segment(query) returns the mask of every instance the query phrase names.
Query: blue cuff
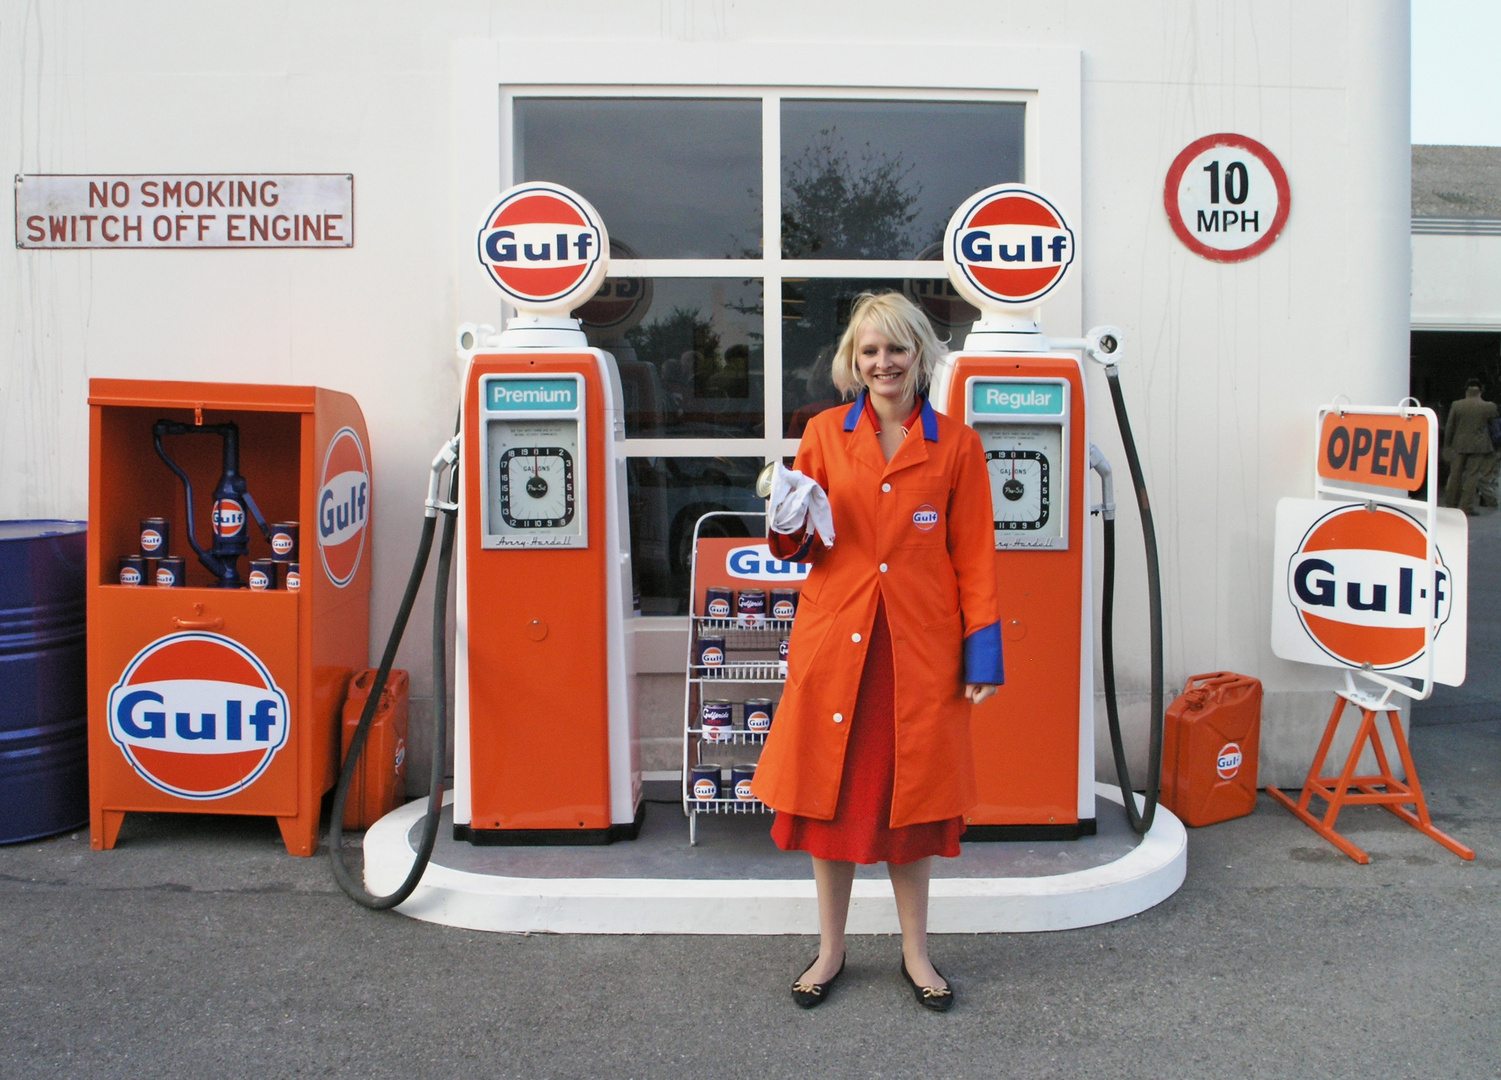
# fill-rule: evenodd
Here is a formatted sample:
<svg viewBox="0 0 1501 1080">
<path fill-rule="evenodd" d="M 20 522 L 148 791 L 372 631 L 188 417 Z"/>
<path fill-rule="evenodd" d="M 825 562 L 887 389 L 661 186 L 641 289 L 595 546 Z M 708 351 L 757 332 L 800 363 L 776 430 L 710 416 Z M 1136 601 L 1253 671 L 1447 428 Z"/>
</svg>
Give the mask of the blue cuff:
<svg viewBox="0 0 1501 1080">
<path fill-rule="evenodd" d="M 993 623 L 976 630 L 964 639 L 964 655 L 965 683 L 970 684 L 984 684 L 1003 685 L 1004 679 L 1001 632 L 999 623 Z"/>
</svg>

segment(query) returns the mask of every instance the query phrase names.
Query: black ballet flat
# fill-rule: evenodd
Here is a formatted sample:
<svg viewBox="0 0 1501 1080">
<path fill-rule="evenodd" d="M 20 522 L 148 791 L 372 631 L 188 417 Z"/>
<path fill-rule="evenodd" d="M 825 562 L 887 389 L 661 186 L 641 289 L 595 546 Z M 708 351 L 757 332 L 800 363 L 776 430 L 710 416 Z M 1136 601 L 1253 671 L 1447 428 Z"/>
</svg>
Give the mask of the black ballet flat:
<svg viewBox="0 0 1501 1080">
<path fill-rule="evenodd" d="M 917 1002 L 925 1008 L 937 1012 L 946 1012 L 953 1007 L 955 997 L 951 983 L 941 989 L 918 985 L 908 971 L 903 957 L 901 965 L 901 973 L 912 989 Z M 938 973 L 947 982 L 947 978 Z"/>
<path fill-rule="evenodd" d="M 791 993 L 793 1001 L 802 1009 L 811 1009 L 825 1001 L 831 988 L 843 973 L 847 959 L 847 954 L 842 958 L 839 970 L 824 983 L 804 982 L 801 976 L 792 984 Z M 817 961 L 817 957 L 804 969 L 804 975 Z"/>
</svg>

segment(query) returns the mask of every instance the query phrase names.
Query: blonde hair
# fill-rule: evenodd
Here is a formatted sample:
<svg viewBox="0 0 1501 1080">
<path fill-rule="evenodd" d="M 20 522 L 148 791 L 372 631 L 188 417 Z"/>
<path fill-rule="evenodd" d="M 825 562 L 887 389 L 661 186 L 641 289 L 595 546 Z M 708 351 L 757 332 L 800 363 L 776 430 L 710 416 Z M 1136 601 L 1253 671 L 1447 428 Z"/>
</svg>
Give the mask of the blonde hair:
<svg viewBox="0 0 1501 1080">
<path fill-rule="evenodd" d="M 835 387 L 846 397 L 852 397 L 866 385 L 859 371 L 857 360 L 858 339 L 867 324 L 914 354 L 914 360 L 903 382 L 904 395 L 926 392 L 944 347 L 937 337 L 928 319 L 912 301 L 900 292 L 876 293 L 859 294 L 853 305 L 848 325 L 834 354 L 831 374 Z"/>
</svg>

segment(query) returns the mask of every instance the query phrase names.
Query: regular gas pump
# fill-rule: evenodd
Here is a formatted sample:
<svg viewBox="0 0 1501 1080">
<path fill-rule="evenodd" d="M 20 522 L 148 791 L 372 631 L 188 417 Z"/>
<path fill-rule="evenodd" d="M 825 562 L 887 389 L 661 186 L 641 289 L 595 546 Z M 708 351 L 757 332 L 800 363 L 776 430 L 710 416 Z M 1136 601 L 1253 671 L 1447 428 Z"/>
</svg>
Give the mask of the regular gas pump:
<svg viewBox="0 0 1501 1080">
<path fill-rule="evenodd" d="M 336 796 L 330 847 L 336 877 L 351 896 L 368 907 L 395 907 L 415 888 L 434 845 L 442 805 L 446 671 L 445 619 L 449 558 L 457 553 L 457 638 L 455 650 L 454 834 L 475 844 L 589 844 L 636 837 L 644 815 L 627 620 L 633 615 L 621 385 L 613 357 L 589 344 L 571 312 L 596 294 L 609 266 L 609 237 L 596 211 L 581 196 L 556 185 L 531 181 L 503 191 L 482 220 L 477 239 L 478 260 L 518 314 L 498 336 L 489 327 L 461 326 L 457 348 L 465 369 L 459 431 L 434 460 L 422 547 L 369 701 L 377 701 L 423 574 L 437 514 L 445 517 L 434 618 L 436 745 L 429 805 L 418 857 L 403 886 L 387 897 L 373 897 L 348 873 L 339 850 L 343 800 L 374 709 L 369 705 L 352 742 Z"/>
<path fill-rule="evenodd" d="M 1002 185 L 980 192 L 962 204 L 950 220 L 944 246 L 945 263 L 955 290 L 983 313 L 962 347 L 942 362 L 930 396 L 936 408 L 963 419 L 980 434 L 989 471 L 1001 596 L 1006 683 L 993 698 L 975 709 L 972 719 L 979 803 L 966 818 L 968 839 L 1073 838 L 1095 832 L 1094 692 L 1091 510 L 1105 520 L 1104 672 L 1107 709 L 1117 769 L 1132 827 L 1145 833 L 1155 811 L 1161 762 L 1162 694 L 1160 593 L 1150 511 L 1115 371 L 1121 336 L 1112 328 L 1099 328 L 1082 340 L 1048 340 L 1036 320 L 1036 309 L 1065 279 L 1075 259 L 1075 235 L 1052 201 L 1021 185 Z M 1085 435 L 1089 404 L 1081 359 L 1075 351 L 1106 365 L 1148 545 L 1149 592 L 1152 599 L 1152 734 L 1145 806 L 1139 812 L 1132 799 L 1116 705 L 1113 662 L 1114 504 L 1110 465 Z M 1102 477 L 1103 501 L 1091 509 L 1087 483 L 1091 467 Z"/>
</svg>

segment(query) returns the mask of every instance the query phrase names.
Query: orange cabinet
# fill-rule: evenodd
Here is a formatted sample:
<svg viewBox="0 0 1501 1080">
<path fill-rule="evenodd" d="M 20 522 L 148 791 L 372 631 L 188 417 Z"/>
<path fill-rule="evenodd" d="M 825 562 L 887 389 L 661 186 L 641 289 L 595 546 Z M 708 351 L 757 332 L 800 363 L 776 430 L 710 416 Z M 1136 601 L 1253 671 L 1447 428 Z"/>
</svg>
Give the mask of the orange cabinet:
<svg viewBox="0 0 1501 1080">
<path fill-rule="evenodd" d="M 97 850 L 113 847 L 127 811 L 252 814 L 276 817 L 289 852 L 309 856 L 316 851 L 322 797 L 336 780 L 339 757 L 338 717 L 351 675 L 367 665 L 371 491 L 368 440 L 359 406 L 350 396 L 312 387 L 272 386 L 95 379 L 90 386 L 90 517 L 88 583 L 89 747 L 92 844 Z M 183 485 L 154 452 L 151 427 L 161 418 L 196 426 L 232 422 L 240 429 L 240 472 L 268 522 L 298 521 L 300 588 L 259 591 L 219 588 L 186 542 L 187 516 Z M 119 557 L 140 553 L 140 523 L 151 516 L 168 519 L 171 553 L 186 559 L 186 587 L 120 585 Z M 208 547 L 212 495 L 221 470 L 221 441 L 209 434 L 174 436 L 168 451 L 192 481 L 199 544 Z M 251 522 L 249 559 L 271 558 L 270 543 Z"/>
</svg>

